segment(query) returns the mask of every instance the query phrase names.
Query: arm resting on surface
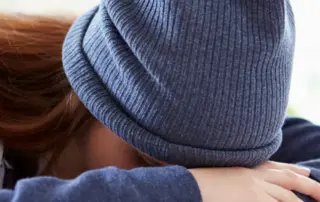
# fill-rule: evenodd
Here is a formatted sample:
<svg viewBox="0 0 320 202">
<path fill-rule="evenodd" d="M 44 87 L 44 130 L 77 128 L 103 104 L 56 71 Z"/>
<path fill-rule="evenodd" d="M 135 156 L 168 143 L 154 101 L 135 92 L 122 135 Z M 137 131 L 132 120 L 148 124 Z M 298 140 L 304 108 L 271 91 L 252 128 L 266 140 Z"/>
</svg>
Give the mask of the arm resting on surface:
<svg viewBox="0 0 320 202">
<path fill-rule="evenodd" d="M 14 190 L 0 190 L 0 202 L 23 202 L 38 201 L 55 202 L 59 201 L 64 202 L 96 202 L 113 201 L 130 202 L 134 201 L 149 202 L 165 201 L 169 202 L 188 201 L 201 201 L 201 195 L 196 181 L 188 170 L 179 166 L 167 166 L 169 167 L 147 168 L 138 168 L 130 171 L 122 170 L 112 167 L 87 172 L 81 175 L 77 178 L 73 180 L 62 180 L 51 177 L 39 177 L 22 180 L 18 182 Z"/>
</svg>

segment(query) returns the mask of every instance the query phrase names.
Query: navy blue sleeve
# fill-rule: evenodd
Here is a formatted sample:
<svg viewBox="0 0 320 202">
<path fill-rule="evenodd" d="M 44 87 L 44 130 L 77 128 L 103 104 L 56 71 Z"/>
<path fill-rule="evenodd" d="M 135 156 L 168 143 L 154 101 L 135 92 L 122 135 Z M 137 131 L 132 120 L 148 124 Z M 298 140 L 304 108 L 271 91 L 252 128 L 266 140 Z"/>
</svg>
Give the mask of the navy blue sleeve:
<svg viewBox="0 0 320 202">
<path fill-rule="evenodd" d="M 283 133 L 283 142 L 277 153 L 273 156 L 271 160 L 280 162 L 289 163 L 295 163 L 307 167 L 311 169 L 311 178 L 319 182 L 320 182 L 320 126 L 315 125 L 310 122 L 300 118 L 287 118 L 284 124 L 282 129 Z M 305 202 L 317 202 L 309 197 L 298 194 L 299 197 Z"/>
<path fill-rule="evenodd" d="M 190 172 L 185 168 L 178 166 L 167 166 L 169 167 L 146 168 L 139 168 L 128 171 L 119 169 L 112 167 L 87 172 L 75 179 L 67 181 L 51 177 L 40 177 L 21 180 L 17 184 L 14 190 L 0 190 L 0 202 L 28 202 L 32 201 L 51 202 L 109 202 L 113 201 L 130 202 L 134 201 L 145 202 L 158 202 L 162 201 L 173 202 L 200 202 L 202 201 L 199 189 L 197 184 Z"/>
<path fill-rule="evenodd" d="M 273 162 L 274 161 L 289 163 L 298 163 L 304 161 L 312 160 L 320 158 L 320 126 L 315 125 L 310 122 L 300 118 L 287 118 L 282 128 L 283 134 L 283 142 L 280 148 L 277 152 L 272 158 Z"/>
</svg>

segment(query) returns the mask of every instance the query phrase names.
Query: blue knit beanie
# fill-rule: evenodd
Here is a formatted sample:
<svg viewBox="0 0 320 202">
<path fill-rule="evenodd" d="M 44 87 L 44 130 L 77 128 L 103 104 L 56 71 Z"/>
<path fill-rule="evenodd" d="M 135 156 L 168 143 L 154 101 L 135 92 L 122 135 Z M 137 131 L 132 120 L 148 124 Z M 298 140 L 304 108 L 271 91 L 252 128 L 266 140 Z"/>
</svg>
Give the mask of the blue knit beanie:
<svg viewBox="0 0 320 202">
<path fill-rule="evenodd" d="M 287 104 L 292 65 L 294 45 L 294 22 L 291 8 L 287 0 L 102 0 L 101 4 L 78 19 L 72 27 L 66 38 L 63 50 L 63 61 L 66 74 L 73 88 L 90 112 L 107 127 L 126 141 L 140 150 L 160 160 L 173 164 L 178 164 L 190 167 L 207 166 L 254 166 L 268 159 L 278 149 L 282 139 L 281 127 L 283 123 Z"/>
</svg>

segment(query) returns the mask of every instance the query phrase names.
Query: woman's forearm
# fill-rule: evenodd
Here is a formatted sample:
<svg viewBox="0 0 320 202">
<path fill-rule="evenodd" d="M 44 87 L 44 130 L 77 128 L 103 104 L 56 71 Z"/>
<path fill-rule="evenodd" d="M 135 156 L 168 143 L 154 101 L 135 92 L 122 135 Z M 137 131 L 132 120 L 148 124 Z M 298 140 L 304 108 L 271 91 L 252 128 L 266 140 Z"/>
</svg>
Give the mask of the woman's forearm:
<svg viewBox="0 0 320 202">
<path fill-rule="evenodd" d="M 14 190 L 0 190 L 0 202 L 9 202 L 13 201 L 18 202 L 41 201 L 51 202 L 56 201 L 80 202 L 85 201 L 119 201 L 123 202 L 142 201 L 148 201 L 152 202 L 163 201 L 171 202 L 180 201 L 192 201 L 197 202 L 202 200 L 197 183 L 189 171 L 183 167 L 177 166 L 172 166 L 168 167 L 148 168 L 140 168 L 128 171 L 122 170 L 112 167 L 87 172 L 81 175 L 77 179 L 67 181 L 51 177 L 41 177 L 22 180 L 18 182 Z"/>
</svg>

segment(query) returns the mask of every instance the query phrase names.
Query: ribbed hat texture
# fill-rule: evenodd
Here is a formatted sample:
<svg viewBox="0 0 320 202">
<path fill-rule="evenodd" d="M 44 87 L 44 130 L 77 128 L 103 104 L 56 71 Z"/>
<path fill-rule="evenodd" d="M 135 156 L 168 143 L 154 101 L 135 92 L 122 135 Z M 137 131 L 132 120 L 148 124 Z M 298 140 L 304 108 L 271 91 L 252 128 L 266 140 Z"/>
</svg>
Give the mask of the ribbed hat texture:
<svg viewBox="0 0 320 202">
<path fill-rule="evenodd" d="M 172 164 L 178 164 L 190 167 L 207 166 L 254 166 L 268 159 L 278 149 L 282 139 L 281 127 L 284 119 L 287 106 L 295 39 L 293 14 L 289 2 L 281 0 L 102 0 L 101 4 L 76 20 L 66 38 L 63 50 L 63 59 L 65 71 L 72 86 L 85 105 L 95 117 L 127 142 L 149 155 Z"/>
</svg>

